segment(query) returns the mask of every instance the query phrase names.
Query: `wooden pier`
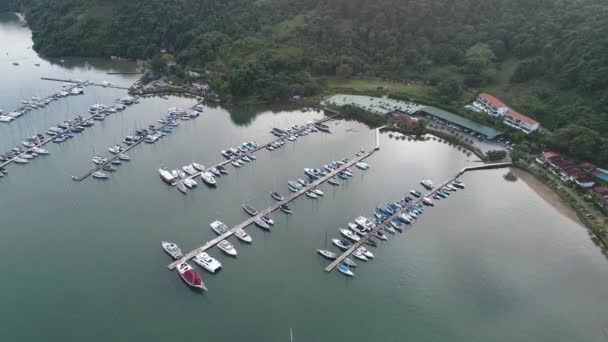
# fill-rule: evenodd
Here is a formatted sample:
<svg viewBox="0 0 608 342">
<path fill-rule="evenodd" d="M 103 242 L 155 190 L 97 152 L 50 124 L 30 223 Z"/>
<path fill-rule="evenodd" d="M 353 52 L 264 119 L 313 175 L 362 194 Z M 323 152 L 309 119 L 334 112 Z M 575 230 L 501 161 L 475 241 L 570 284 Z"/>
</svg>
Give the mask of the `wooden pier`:
<svg viewBox="0 0 608 342">
<path fill-rule="evenodd" d="M 308 191 L 322 184 L 330 178 L 335 176 L 340 172 L 352 166 L 358 162 L 368 157 L 377 151 L 375 148 L 370 151 L 362 154 L 354 158 L 348 160 L 341 166 L 335 170 L 309 184 L 298 191 L 285 196 L 284 200 L 273 204 L 273 205 L 258 212 L 258 214 L 246 220 L 235 226 L 223 234 L 213 239 L 208 241 L 201 246 L 187 253 L 180 259 L 175 261 L 168 265 L 169 270 L 174 269 L 179 263 L 188 261 L 193 258 L 198 254 L 205 251 L 214 246 L 221 241 L 233 235 L 237 230 L 246 228 L 254 224 L 255 220 L 260 218 L 273 212 L 280 208 L 281 205 L 286 204 L 305 194 Z"/>
<path fill-rule="evenodd" d="M 445 186 L 451 183 L 463 174 L 468 171 L 478 170 L 499 168 L 511 166 L 512 162 L 503 162 L 501 163 L 490 163 L 477 166 L 466 167 L 462 169 L 454 176 L 443 182 L 428 192 L 415 199 L 406 206 L 389 217 L 376 226 L 374 229 L 364 236 L 360 238 L 360 240 L 352 244 L 352 245 L 348 250 L 344 252 L 336 259 L 329 264 L 325 269 L 326 272 L 329 272 L 342 262 L 366 242 L 371 237 L 387 223 L 397 218 L 405 211 L 421 203 L 425 197 L 430 197 L 435 193 Z"/>
<path fill-rule="evenodd" d="M 89 82 L 85 82 L 73 80 L 65 79 L 60 79 L 44 77 L 41 77 L 42 80 L 59 82 L 68 83 L 83 84 L 90 85 L 107 88 L 120 89 L 124 90 L 128 90 L 131 88 L 112 85 L 101 84 Z"/>
</svg>

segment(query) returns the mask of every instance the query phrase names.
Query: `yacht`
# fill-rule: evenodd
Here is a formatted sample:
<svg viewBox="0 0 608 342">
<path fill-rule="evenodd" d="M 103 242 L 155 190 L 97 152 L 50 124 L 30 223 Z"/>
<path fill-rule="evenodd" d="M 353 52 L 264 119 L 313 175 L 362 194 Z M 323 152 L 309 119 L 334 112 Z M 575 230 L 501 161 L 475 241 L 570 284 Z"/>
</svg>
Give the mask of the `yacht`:
<svg viewBox="0 0 608 342">
<path fill-rule="evenodd" d="M 115 145 L 115 146 L 108 148 L 108 151 L 113 154 L 120 154 L 118 153 L 122 152 L 122 147 L 118 145 Z"/>
<path fill-rule="evenodd" d="M 229 229 L 223 222 L 219 221 L 215 221 L 209 224 L 211 228 L 216 234 L 221 235 L 227 232 Z"/>
<path fill-rule="evenodd" d="M 197 182 L 193 179 L 191 178 L 187 178 L 182 181 L 187 188 L 192 189 L 198 186 Z"/>
<path fill-rule="evenodd" d="M 338 255 L 328 250 L 325 250 L 317 249 L 317 253 L 326 258 L 330 260 L 334 260 L 337 259 Z"/>
<path fill-rule="evenodd" d="M 37 147 L 33 147 L 31 150 L 31 151 L 40 155 L 47 155 L 49 154 L 48 150 Z"/>
<path fill-rule="evenodd" d="M 324 192 L 317 188 L 315 188 L 310 191 L 314 193 L 318 196 L 324 196 Z"/>
<path fill-rule="evenodd" d="M 277 192 L 271 192 L 271 197 L 277 201 L 279 201 L 279 202 L 284 200 L 284 197 Z"/>
<path fill-rule="evenodd" d="M 199 274 L 186 262 L 183 262 L 177 265 L 177 269 L 180 276 L 184 281 L 188 285 L 195 288 L 201 288 L 199 289 L 207 290 Z"/>
<path fill-rule="evenodd" d="M 124 161 L 130 161 L 131 159 L 128 155 L 120 153 L 119 155 L 118 153 L 118 159 Z"/>
<path fill-rule="evenodd" d="M 423 180 L 419 183 L 422 185 L 426 188 L 430 190 L 431 189 L 433 188 L 433 183 L 432 181 L 427 179 L 428 180 Z"/>
<path fill-rule="evenodd" d="M 234 160 L 230 162 L 232 163 L 231 164 L 236 167 L 237 167 L 237 168 L 241 166 L 242 165 L 235 160 Z"/>
<path fill-rule="evenodd" d="M 216 181 L 214 175 L 208 172 L 202 172 L 201 175 L 202 180 L 207 184 L 211 186 L 215 186 L 216 185 Z"/>
<path fill-rule="evenodd" d="M 205 169 L 204 165 L 197 163 L 193 162 L 191 165 L 193 168 L 199 171 L 204 171 Z"/>
<path fill-rule="evenodd" d="M 246 212 L 251 216 L 256 216 L 258 213 L 258 211 L 254 208 L 251 206 L 247 204 L 243 204 L 243 208 L 245 212 Z"/>
<path fill-rule="evenodd" d="M 178 190 L 184 194 L 188 193 L 187 192 L 187 189 L 182 180 L 180 179 L 179 178 L 176 182 L 175 186 L 176 186 Z"/>
<path fill-rule="evenodd" d="M 99 179 L 108 179 L 109 177 L 108 175 L 100 171 L 97 171 L 92 174 L 93 179 L 94 178 Z"/>
<path fill-rule="evenodd" d="M 346 264 L 342 263 L 337 266 L 338 271 L 343 274 L 347 276 L 352 277 L 354 276 L 354 274 L 349 268 Z"/>
<path fill-rule="evenodd" d="M 422 202 L 426 205 L 430 206 L 434 206 L 434 203 L 430 198 L 426 197 L 424 198 L 423 198 Z"/>
<path fill-rule="evenodd" d="M 196 173 L 197 172 L 193 165 L 194 164 L 190 164 L 182 167 L 183 171 L 187 173 L 188 175 L 192 175 Z"/>
<path fill-rule="evenodd" d="M 164 241 L 162 241 L 161 244 L 162 247 L 165 251 L 168 254 L 174 259 L 178 259 L 182 257 L 183 255 L 181 250 L 175 243 Z"/>
<path fill-rule="evenodd" d="M 221 269 L 222 265 L 218 260 L 210 256 L 206 253 L 205 252 L 201 252 L 194 257 L 193 261 L 200 266 L 208 271 L 214 274 L 217 270 Z"/>
<path fill-rule="evenodd" d="M 374 227 L 375 226 L 373 222 L 367 218 L 363 216 L 361 216 L 355 219 L 355 223 L 365 230 L 372 230 Z"/>
<path fill-rule="evenodd" d="M 218 243 L 218 248 L 228 255 L 233 256 L 237 256 L 237 252 L 233 245 L 231 243 L 226 240 L 223 240 Z"/>
<path fill-rule="evenodd" d="M 348 223 L 349 228 L 354 232 L 359 235 L 362 236 L 366 235 L 367 233 L 366 229 L 362 228 L 358 225 L 353 223 Z"/>
<path fill-rule="evenodd" d="M 252 242 L 252 238 L 241 228 L 240 228 L 236 230 L 234 235 L 240 240 L 246 243 L 250 243 Z"/>
<path fill-rule="evenodd" d="M 342 250 L 348 250 L 352 245 L 353 244 L 349 241 L 344 239 L 332 239 L 333 244 Z"/>
<path fill-rule="evenodd" d="M 347 238 L 355 242 L 357 242 L 361 239 L 360 238 L 357 234 L 350 230 L 346 229 L 339 229 L 342 235 Z"/>
<path fill-rule="evenodd" d="M 373 234 L 377 237 L 382 240 L 388 240 L 388 237 L 380 231 L 377 231 Z"/>
<path fill-rule="evenodd" d="M 265 221 L 260 218 L 256 218 L 254 221 L 255 225 L 256 225 L 260 228 L 264 229 L 265 230 L 270 230 L 270 225 L 265 222 Z"/>
</svg>

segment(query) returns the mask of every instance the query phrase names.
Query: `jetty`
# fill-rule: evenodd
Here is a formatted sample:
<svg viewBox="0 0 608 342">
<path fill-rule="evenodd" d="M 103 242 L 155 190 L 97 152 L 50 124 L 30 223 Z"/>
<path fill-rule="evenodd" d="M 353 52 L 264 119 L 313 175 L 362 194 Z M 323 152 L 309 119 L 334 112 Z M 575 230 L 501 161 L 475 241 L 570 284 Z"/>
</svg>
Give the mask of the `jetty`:
<svg viewBox="0 0 608 342">
<path fill-rule="evenodd" d="M 206 242 L 199 247 L 187 253 L 181 258 L 168 265 L 169 270 L 173 269 L 180 263 L 185 262 L 193 258 L 198 254 L 207 250 L 223 240 L 228 238 L 234 234 L 237 230 L 246 228 L 254 224 L 256 220 L 277 210 L 284 204 L 286 204 L 296 199 L 312 189 L 317 187 L 328 180 L 330 178 L 335 176 L 339 173 L 368 157 L 377 151 L 376 149 L 372 149 L 372 150 L 350 159 L 347 159 L 341 166 L 324 176 L 307 185 L 301 189 L 287 196 L 281 201 L 275 203 L 271 206 L 259 211 L 257 215 L 253 216 L 242 222 L 215 238 Z"/>
<path fill-rule="evenodd" d="M 425 197 L 429 197 L 447 185 L 454 181 L 464 173 L 469 171 L 500 168 L 512 166 L 512 162 L 502 162 L 500 163 L 490 163 L 476 166 L 466 167 L 462 169 L 454 176 L 448 179 L 419 197 L 415 199 L 376 226 L 373 230 L 369 232 L 358 241 L 352 244 L 350 248 L 342 253 L 342 254 L 328 265 L 325 269 L 326 272 L 330 272 L 365 243 L 370 237 L 374 236 L 377 231 L 383 228 L 384 224 L 397 218 L 405 211 L 420 204 Z"/>
<path fill-rule="evenodd" d="M 128 90 L 131 89 L 127 87 L 123 87 L 110 84 L 102 84 L 86 81 L 85 82 L 76 80 L 66 79 L 59 79 L 55 78 L 41 77 L 42 80 L 59 82 L 68 83 L 84 84 L 89 85 L 107 88 L 120 89 L 124 90 Z"/>
</svg>

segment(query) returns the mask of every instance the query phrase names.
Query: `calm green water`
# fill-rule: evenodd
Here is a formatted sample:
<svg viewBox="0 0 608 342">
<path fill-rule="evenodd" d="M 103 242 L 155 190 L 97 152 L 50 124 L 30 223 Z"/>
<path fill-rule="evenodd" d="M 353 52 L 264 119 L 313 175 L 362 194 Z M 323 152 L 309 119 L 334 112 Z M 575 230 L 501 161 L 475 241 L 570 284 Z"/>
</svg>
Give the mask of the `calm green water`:
<svg viewBox="0 0 608 342">
<path fill-rule="evenodd" d="M 510 183 L 501 178 L 506 169 L 466 174 L 467 188 L 427 212 L 414 228 L 373 250 L 377 259 L 357 267 L 355 280 L 322 271 L 326 263 L 313 251 L 325 245 L 325 236 L 338 237 L 337 230 L 358 215 L 366 214 L 377 205 L 401 197 L 425 177 L 440 181 L 476 160 L 439 141 L 417 142 L 397 140 L 382 134 L 380 151 L 367 160 L 373 167 L 337 188 L 322 186 L 327 195 L 319 201 L 300 199 L 290 204 L 296 213 L 290 217 L 275 213 L 276 227 L 270 234 L 251 227 L 252 246 L 234 242 L 239 254 L 237 259 L 226 258 L 216 248 L 209 251 L 225 265 L 217 276 L 200 271 L 210 291 L 203 294 L 189 290 L 166 266 L 170 259 L 160 250 L 160 240 L 176 241 L 186 251 L 214 236 L 207 224 L 217 218 L 232 226 L 246 218 L 241 206 L 244 200 L 261 209 L 271 203 L 270 190 L 286 192 L 286 180 L 302 176 L 302 169 L 354 154 L 374 144 L 374 133 L 357 122 L 338 121 L 333 134 L 309 135 L 277 152 L 259 151 L 257 161 L 220 179 L 217 190 L 201 186 L 186 197 L 161 182 L 156 171 L 161 164 L 173 169 L 194 160 L 207 164 L 221 160 L 218 150 L 243 141 L 268 141 L 270 127 L 304 123 L 321 117 L 320 113 L 285 110 L 251 112 L 208 107 L 198 120 L 185 122 L 170 136 L 153 145 L 139 145 L 130 154 L 133 160 L 106 182 L 90 180 L 77 184 L 68 177 L 89 170 L 94 152 L 103 153 L 130 131 L 155 122 L 169 106 L 191 106 L 192 99 L 147 99 L 61 145 L 47 145 L 52 156 L 38 158 L 26 166 L 9 165 L 9 176 L 0 179 L 0 335 L 3 341 L 155 341 L 178 340 L 231 341 L 288 341 L 291 327 L 297 341 L 607 341 L 602 329 L 608 330 L 608 263 L 580 225 L 562 216 L 522 181 Z M 31 49 L 30 31 L 5 16 L 0 19 L 0 108 L 11 111 L 25 97 L 50 95 L 62 84 L 38 80 L 43 76 L 87 79 L 129 85 L 135 78 L 106 75 L 108 71 L 133 70 L 133 64 L 98 61 L 71 60 L 62 65 L 42 60 Z M 66 98 L 0 127 L 0 151 L 19 144 L 23 138 L 87 110 L 92 103 L 110 103 L 124 91 L 89 87 L 83 96 Z"/>
</svg>

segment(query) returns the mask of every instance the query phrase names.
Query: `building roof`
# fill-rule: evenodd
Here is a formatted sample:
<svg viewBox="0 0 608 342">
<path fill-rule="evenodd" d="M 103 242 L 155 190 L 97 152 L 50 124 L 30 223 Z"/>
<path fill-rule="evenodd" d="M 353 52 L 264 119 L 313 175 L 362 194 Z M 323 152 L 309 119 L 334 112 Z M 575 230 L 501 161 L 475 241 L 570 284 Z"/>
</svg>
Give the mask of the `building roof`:
<svg viewBox="0 0 608 342">
<path fill-rule="evenodd" d="M 471 130 L 482 134 L 491 139 L 503 133 L 491 127 L 483 125 L 479 123 L 457 115 L 435 107 L 430 106 L 426 106 L 419 109 L 419 111 L 427 113 L 442 119 L 466 128 Z"/>
<path fill-rule="evenodd" d="M 547 152 L 543 152 L 543 157 L 547 159 L 554 158 L 552 157 L 557 157 L 560 155 L 554 152 L 548 151 Z"/>
<path fill-rule="evenodd" d="M 512 110 L 509 110 L 506 115 L 511 117 L 515 119 L 526 123 L 529 125 L 539 125 L 539 122 L 531 118 Z"/>
<path fill-rule="evenodd" d="M 608 187 L 598 187 L 594 189 L 594 191 L 603 196 L 608 196 Z"/>
<path fill-rule="evenodd" d="M 592 173 L 594 176 L 604 181 L 608 182 L 608 173 L 603 172 L 598 169 L 595 169 Z"/>
<path fill-rule="evenodd" d="M 591 171 L 591 170 L 595 169 L 596 166 L 594 164 L 587 162 L 580 164 L 580 167 L 583 169 L 587 171 Z"/>
<path fill-rule="evenodd" d="M 507 107 L 504 103 L 495 97 L 489 94 L 486 93 L 482 93 L 478 96 L 483 99 L 490 104 L 496 108 L 502 108 Z"/>
</svg>

